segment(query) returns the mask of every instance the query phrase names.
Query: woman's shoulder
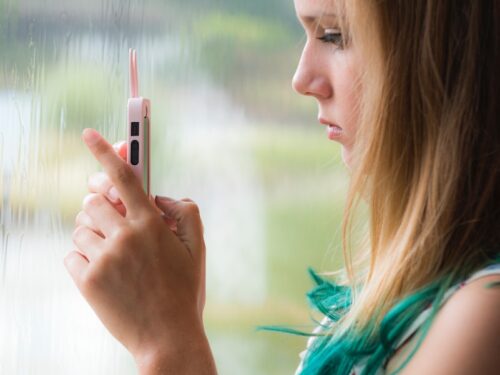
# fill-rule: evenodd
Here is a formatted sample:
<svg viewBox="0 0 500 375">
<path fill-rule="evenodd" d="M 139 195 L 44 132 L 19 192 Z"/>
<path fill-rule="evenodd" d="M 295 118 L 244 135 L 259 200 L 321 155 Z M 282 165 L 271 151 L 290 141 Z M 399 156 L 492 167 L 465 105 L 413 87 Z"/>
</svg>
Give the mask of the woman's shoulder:
<svg viewBox="0 0 500 375">
<path fill-rule="evenodd" d="M 456 284 L 447 290 L 443 298 L 438 312 L 429 330 L 416 354 L 402 373 L 406 375 L 429 373 L 435 374 L 466 373 L 490 373 L 483 368 L 474 368 L 473 371 L 463 372 L 467 365 L 473 365 L 472 359 L 479 360 L 483 366 L 487 366 L 488 362 L 482 359 L 485 355 L 492 360 L 497 359 L 497 354 L 500 350 L 500 287 L 486 288 L 500 282 L 500 264 L 495 264 L 475 272 L 464 281 Z M 420 313 L 405 332 L 400 337 L 395 347 L 395 352 L 377 374 L 392 373 L 402 365 L 407 357 L 417 345 L 422 333 L 422 327 L 432 313 L 431 306 Z M 313 332 L 316 333 L 331 326 L 332 322 L 326 316 Z M 305 350 L 300 354 L 301 362 L 296 374 L 300 373 L 302 366 L 302 362 L 315 337 L 310 337 Z M 353 373 L 358 374 L 362 373 L 364 366 L 363 362 L 355 365 Z M 457 367 L 443 368 L 443 364 L 449 365 L 454 363 Z M 500 367 L 500 363 L 494 363 L 495 372 Z M 427 365 L 436 367 L 422 367 Z"/>
<path fill-rule="evenodd" d="M 500 314 L 500 286 L 500 263 L 480 270 L 451 290 L 445 302 L 437 314 L 421 346 L 402 373 L 406 375 L 428 373 L 438 374 L 461 373 L 471 373 L 492 374 L 497 373 L 500 366 Z"/>
</svg>

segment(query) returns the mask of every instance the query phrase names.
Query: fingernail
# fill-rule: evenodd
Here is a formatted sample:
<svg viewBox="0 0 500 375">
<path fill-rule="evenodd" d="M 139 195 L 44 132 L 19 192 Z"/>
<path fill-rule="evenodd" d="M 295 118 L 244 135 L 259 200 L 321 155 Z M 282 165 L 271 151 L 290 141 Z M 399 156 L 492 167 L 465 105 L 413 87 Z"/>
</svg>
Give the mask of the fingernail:
<svg viewBox="0 0 500 375">
<path fill-rule="evenodd" d="M 169 203 L 169 199 L 165 198 L 166 197 L 156 196 L 154 201 L 156 204 L 163 205 Z"/>
<path fill-rule="evenodd" d="M 111 187 L 108 192 L 108 196 L 114 201 L 118 201 L 120 197 L 119 198 L 119 194 L 116 188 L 115 187 Z"/>
<path fill-rule="evenodd" d="M 96 144 L 100 137 L 99 133 L 98 133 L 94 130 L 90 128 L 86 128 L 83 132 L 83 137 L 85 141 L 88 145 L 92 145 Z"/>
<path fill-rule="evenodd" d="M 117 142 L 113 144 L 113 149 L 114 147 L 115 151 L 119 151 L 121 147 L 122 147 L 125 142 L 126 141 L 119 141 L 121 142 Z"/>
<path fill-rule="evenodd" d="M 82 206 L 85 206 L 90 199 L 92 199 L 95 194 L 93 193 L 89 194 L 87 194 L 84 198 L 82 202 Z"/>
<path fill-rule="evenodd" d="M 175 200 L 169 197 L 167 197 L 156 195 L 155 197 L 155 201 L 158 200 L 169 201 L 173 201 Z"/>
</svg>

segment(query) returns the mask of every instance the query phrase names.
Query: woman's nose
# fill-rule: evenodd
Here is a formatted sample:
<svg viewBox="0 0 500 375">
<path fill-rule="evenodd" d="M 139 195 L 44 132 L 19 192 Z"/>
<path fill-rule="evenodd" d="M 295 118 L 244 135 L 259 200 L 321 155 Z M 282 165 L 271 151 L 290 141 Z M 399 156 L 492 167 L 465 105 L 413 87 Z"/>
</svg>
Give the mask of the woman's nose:
<svg viewBox="0 0 500 375">
<path fill-rule="evenodd" d="M 303 52 L 292 81 L 292 86 L 295 91 L 302 95 L 313 96 L 319 99 L 327 99 L 331 97 L 333 93 L 330 81 L 328 76 L 328 72 L 322 71 L 319 56 L 315 56 L 308 52 L 306 47 Z"/>
</svg>

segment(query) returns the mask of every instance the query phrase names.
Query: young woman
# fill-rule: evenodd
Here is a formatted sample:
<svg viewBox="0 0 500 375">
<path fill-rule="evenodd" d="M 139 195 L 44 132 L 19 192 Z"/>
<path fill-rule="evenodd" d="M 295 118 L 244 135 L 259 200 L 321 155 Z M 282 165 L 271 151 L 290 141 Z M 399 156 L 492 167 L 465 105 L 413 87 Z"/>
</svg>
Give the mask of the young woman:
<svg viewBox="0 0 500 375">
<path fill-rule="evenodd" d="M 294 88 L 301 94 L 314 97 L 319 107 L 319 122 L 327 127 L 328 136 L 342 144 L 342 158 L 352 174 L 343 227 L 347 278 L 334 282 L 309 271 L 318 285 L 308 293 L 311 303 L 326 316 L 312 335 L 297 372 L 301 374 L 380 374 L 396 372 L 403 374 L 499 374 L 500 368 L 500 130 L 498 117 L 500 4 L 493 0 L 415 0 L 399 1 L 351 0 L 294 0 L 297 13 L 308 37 L 294 80 Z M 124 160 L 124 145 L 118 147 L 119 158 L 111 146 L 90 128 L 82 134 L 87 145 L 106 171 L 89 179 L 90 191 L 77 218 L 73 240 L 78 250 L 69 253 L 64 262 L 78 287 L 111 333 L 132 353 L 142 374 L 212 374 L 217 372 L 203 326 L 205 251 L 202 222 L 196 204 L 187 199 L 179 201 L 168 198 L 147 199 Z M 354 244 L 355 215 L 361 201 L 369 207 L 369 223 L 366 237 Z M 292 329 L 275 329 L 295 333 Z"/>
</svg>

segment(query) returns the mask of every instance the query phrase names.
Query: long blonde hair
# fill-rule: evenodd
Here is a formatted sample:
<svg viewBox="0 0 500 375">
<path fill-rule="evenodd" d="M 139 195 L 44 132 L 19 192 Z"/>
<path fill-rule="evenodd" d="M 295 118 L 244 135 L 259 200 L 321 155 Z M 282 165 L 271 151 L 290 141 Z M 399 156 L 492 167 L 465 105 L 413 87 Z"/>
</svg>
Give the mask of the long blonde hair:
<svg viewBox="0 0 500 375">
<path fill-rule="evenodd" d="M 480 266 L 500 249 L 500 122 L 497 114 L 499 91 L 499 1 L 449 0 L 380 1 L 360 0 L 344 2 L 350 42 L 361 51 L 366 66 L 362 81 L 361 119 L 358 126 L 350 188 L 343 223 L 343 248 L 347 272 L 352 285 L 363 284 L 358 294 L 354 293 L 352 308 L 339 325 L 364 327 L 374 315 L 379 321 L 395 302 L 448 273 L 465 274 Z M 367 202 L 370 211 L 369 231 L 363 245 L 367 261 L 358 265 L 351 260 L 358 251 L 352 241 L 352 232 L 356 225 L 355 214 L 361 200 Z"/>
<path fill-rule="evenodd" d="M 393 352 L 402 336 L 422 311 L 431 304 L 431 313 L 422 326 L 422 334 L 417 345 L 397 372 L 410 360 L 427 332 L 448 288 L 477 268 L 500 260 L 500 127 L 496 110 L 499 93 L 499 78 L 496 70 L 499 65 L 500 4 L 494 1 L 458 0 L 407 0 L 403 1 L 375 0 L 337 0 L 336 5 L 346 46 L 359 52 L 365 68 L 359 82 L 361 86 L 360 116 L 351 166 L 352 176 L 342 225 L 346 280 L 331 281 L 309 268 L 309 272 L 316 286 L 307 293 L 309 303 L 336 324 L 322 325 L 320 332 L 309 333 L 286 327 L 262 326 L 257 329 L 320 337 L 308 348 L 300 373 L 304 375 L 323 373 L 350 374 L 354 365 L 366 360 L 364 374 L 375 374 Z M 360 214 L 365 208 L 369 209 L 369 224 L 359 242 L 357 232 L 366 219 Z"/>
</svg>

